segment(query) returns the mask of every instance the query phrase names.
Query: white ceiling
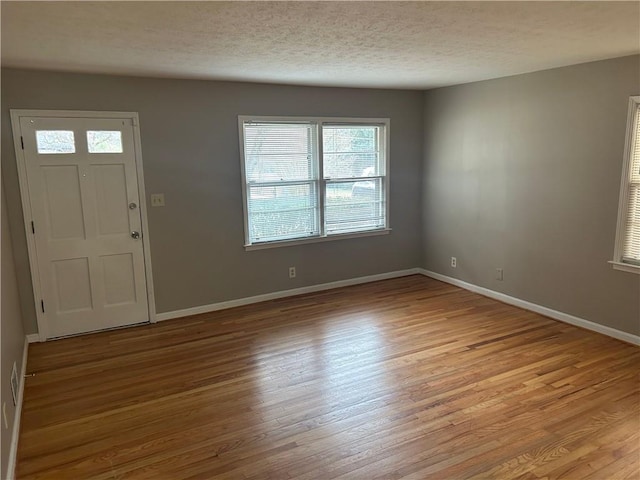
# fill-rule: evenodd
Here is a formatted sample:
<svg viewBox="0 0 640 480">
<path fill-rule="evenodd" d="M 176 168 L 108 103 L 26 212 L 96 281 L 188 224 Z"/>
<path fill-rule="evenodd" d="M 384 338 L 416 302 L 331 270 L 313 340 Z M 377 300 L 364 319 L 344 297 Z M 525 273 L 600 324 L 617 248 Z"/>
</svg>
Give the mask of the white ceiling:
<svg viewBox="0 0 640 480">
<path fill-rule="evenodd" d="M 343 2 L 86 2 L 2 2 L 2 65 L 38 69 L 166 77 L 233 80 L 308 85 L 403 88 L 425 89 L 640 53 L 640 2 Z"/>
</svg>

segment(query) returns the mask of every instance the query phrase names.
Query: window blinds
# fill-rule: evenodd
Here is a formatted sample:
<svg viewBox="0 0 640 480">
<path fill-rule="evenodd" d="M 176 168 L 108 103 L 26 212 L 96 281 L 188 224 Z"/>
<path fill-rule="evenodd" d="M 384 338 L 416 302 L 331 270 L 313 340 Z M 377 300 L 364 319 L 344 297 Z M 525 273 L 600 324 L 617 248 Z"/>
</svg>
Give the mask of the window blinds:
<svg viewBox="0 0 640 480">
<path fill-rule="evenodd" d="M 316 133 L 315 125 L 307 123 L 244 123 L 244 151 L 249 239 L 251 243 L 282 240 L 319 235 L 318 202 L 318 193 L 315 155 Z"/>
<path fill-rule="evenodd" d="M 636 103 L 633 118 L 633 124 L 630 142 L 630 155 L 628 197 L 626 216 L 625 235 L 623 244 L 622 261 L 626 263 L 630 263 L 640 265 L 640 104 Z"/>
<path fill-rule="evenodd" d="M 388 180 L 387 175 L 388 119 L 373 119 L 369 122 L 338 118 L 327 119 L 307 117 L 251 117 L 240 116 L 241 158 L 244 177 L 243 187 L 246 246 L 296 240 L 308 240 L 314 237 L 326 239 L 333 236 L 385 230 L 388 224 Z"/>
<path fill-rule="evenodd" d="M 310 124 L 262 123 L 245 123 L 244 128 L 244 146 L 246 181 L 251 182 L 264 182 L 302 180 L 309 180 L 314 179 L 313 156 L 315 140 L 315 126 Z"/>
<path fill-rule="evenodd" d="M 323 141 L 323 169 L 325 181 L 325 228 L 327 234 L 336 234 L 384 228 L 386 220 L 384 164 L 380 148 L 381 127 L 373 125 L 324 125 L 322 129 Z"/>
</svg>

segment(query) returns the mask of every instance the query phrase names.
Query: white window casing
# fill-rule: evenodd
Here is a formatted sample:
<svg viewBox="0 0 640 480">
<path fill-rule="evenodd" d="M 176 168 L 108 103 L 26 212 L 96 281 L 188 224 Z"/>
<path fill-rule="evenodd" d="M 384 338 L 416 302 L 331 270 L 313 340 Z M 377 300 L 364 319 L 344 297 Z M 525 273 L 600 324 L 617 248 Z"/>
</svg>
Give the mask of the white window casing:
<svg viewBox="0 0 640 480">
<path fill-rule="evenodd" d="M 239 128 L 245 232 L 245 246 L 248 250 L 363 236 L 386 234 L 389 230 L 389 119 L 332 118 L 320 117 L 268 117 L 238 116 Z"/>
<path fill-rule="evenodd" d="M 630 98 L 627 124 L 627 128 L 621 185 L 614 258 L 610 263 L 617 269 L 640 274 L 640 96 L 635 96 Z"/>
</svg>

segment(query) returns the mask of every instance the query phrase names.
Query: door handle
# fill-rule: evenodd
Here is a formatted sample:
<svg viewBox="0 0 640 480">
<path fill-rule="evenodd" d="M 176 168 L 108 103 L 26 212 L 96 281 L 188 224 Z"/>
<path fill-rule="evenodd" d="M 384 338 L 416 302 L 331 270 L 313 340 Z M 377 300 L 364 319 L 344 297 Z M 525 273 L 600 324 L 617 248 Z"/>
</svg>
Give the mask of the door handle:
<svg viewBox="0 0 640 480">
<path fill-rule="evenodd" d="M 131 237 L 134 239 L 139 239 L 140 237 L 140 233 L 137 231 L 132 231 L 131 233 Z"/>
</svg>

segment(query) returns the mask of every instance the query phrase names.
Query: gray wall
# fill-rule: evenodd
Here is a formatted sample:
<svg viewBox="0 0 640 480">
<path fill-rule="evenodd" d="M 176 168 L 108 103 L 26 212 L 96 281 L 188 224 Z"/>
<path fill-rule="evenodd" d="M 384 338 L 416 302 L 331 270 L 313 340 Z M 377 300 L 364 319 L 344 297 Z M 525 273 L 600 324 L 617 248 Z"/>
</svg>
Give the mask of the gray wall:
<svg viewBox="0 0 640 480">
<path fill-rule="evenodd" d="M 640 275 L 613 270 L 607 263 L 613 256 L 621 171 L 629 96 L 640 94 L 640 57 L 633 56 L 429 91 L 425 98 L 423 193 L 423 260 L 425 268 L 633 334 L 640 335 Z M 504 267 L 504 281 L 495 281 L 495 270 Z M 451 256 L 457 257 L 457 269 L 450 267 Z"/>
<path fill-rule="evenodd" d="M 36 332 L 35 318 L 8 110 L 18 108 L 136 111 L 140 113 L 147 194 L 164 192 L 168 206 L 149 209 L 150 236 L 158 312 L 164 312 L 291 288 L 419 266 L 624 331 L 640 335 L 640 276 L 613 270 L 606 262 L 612 258 L 628 96 L 640 93 L 640 57 L 634 56 L 425 92 L 304 87 L 69 74 L 8 69 L 2 70 L 2 162 L 26 332 Z M 237 122 L 238 114 L 391 117 L 391 235 L 248 252 L 244 251 Z M 288 280 L 287 267 L 295 264 L 299 277 Z M 494 280 L 496 267 L 504 268 L 504 282 Z M 450 256 L 458 257 L 458 269 L 449 268 Z"/>
<path fill-rule="evenodd" d="M 303 286 L 416 267 L 421 263 L 420 192 L 422 161 L 423 92 L 407 91 L 299 87 L 239 83 L 153 79 L 2 69 L 2 161 L 20 285 L 27 333 L 36 332 L 36 326 L 9 116 L 10 108 L 135 111 L 140 115 L 146 193 L 165 193 L 166 208 L 149 208 L 150 236 L 157 310 L 164 312 Z M 343 240 L 292 247 L 246 252 L 243 247 L 244 242 L 237 118 L 238 114 L 382 117 L 391 118 L 391 235 Z M 288 266 L 297 266 L 297 279 L 288 279 Z"/>
<path fill-rule="evenodd" d="M 6 405 L 7 416 L 9 428 L 5 428 L 4 423 L 0 418 L 0 474 L 1 478 L 7 478 L 8 459 L 15 415 L 10 384 L 10 380 L 13 363 L 16 362 L 18 375 L 22 368 L 22 357 L 25 338 L 23 329 L 11 241 L 6 210 L 6 202 L 4 196 L 4 189 L 2 188 L 1 215 L 1 321 L 0 341 L 1 367 L 1 403 Z"/>
</svg>

